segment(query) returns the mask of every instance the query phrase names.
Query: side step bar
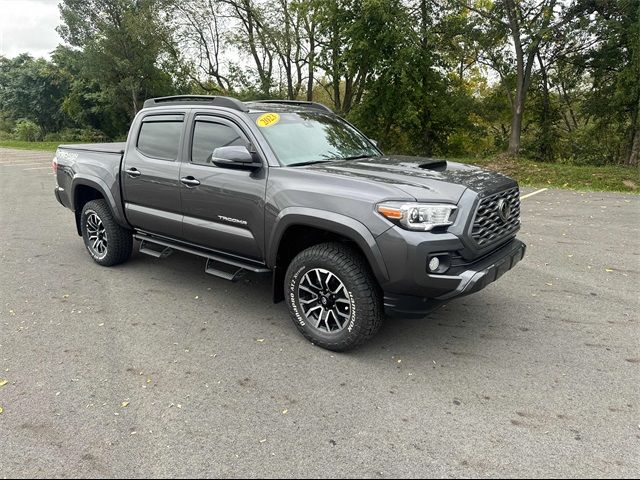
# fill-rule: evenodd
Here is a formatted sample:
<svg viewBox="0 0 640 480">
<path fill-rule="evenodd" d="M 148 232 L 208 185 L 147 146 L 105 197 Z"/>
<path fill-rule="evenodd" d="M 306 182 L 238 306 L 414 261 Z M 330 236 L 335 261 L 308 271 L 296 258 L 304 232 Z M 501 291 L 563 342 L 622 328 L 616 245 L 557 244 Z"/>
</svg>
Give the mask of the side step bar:
<svg viewBox="0 0 640 480">
<path fill-rule="evenodd" d="M 219 262 L 208 257 L 205 268 L 205 273 L 220 277 L 230 281 L 234 282 L 238 280 L 243 276 L 246 271 L 245 269 L 235 266 Z"/>
<path fill-rule="evenodd" d="M 139 252 L 158 258 L 164 258 L 170 255 L 175 250 L 181 251 L 203 257 L 207 259 L 205 270 L 206 273 L 232 281 L 236 281 L 241 278 L 246 271 L 250 271 L 254 273 L 270 273 L 271 270 L 257 263 L 249 262 L 237 257 L 230 257 L 190 247 L 149 236 L 139 233 L 133 235 L 135 239 L 141 241 Z"/>
<path fill-rule="evenodd" d="M 157 258 L 163 258 L 167 257 L 173 253 L 173 249 L 167 246 L 164 246 L 150 242 L 147 240 L 141 240 L 141 243 L 139 249 L 140 252 Z"/>
</svg>

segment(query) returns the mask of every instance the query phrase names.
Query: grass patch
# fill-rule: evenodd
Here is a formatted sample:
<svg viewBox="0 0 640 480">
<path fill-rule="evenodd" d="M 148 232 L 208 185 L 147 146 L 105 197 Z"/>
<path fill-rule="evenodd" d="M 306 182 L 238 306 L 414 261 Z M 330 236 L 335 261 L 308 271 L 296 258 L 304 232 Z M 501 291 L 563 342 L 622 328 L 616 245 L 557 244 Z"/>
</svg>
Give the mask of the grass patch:
<svg viewBox="0 0 640 480">
<path fill-rule="evenodd" d="M 16 149 L 55 152 L 59 145 L 63 144 L 80 143 L 78 142 L 63 142 L 59 141 L 53 142 L 33 142 L 13 140 L 0 140 L 0 147 L 12 148 Z"/>
<path fill-rule="evenodd" d="M 590 166 L 555 163 L 535 162 L 527 159 L 502 156 L 497 156 L 484 159 L 466 158 L 454 160 L 463 163 L 475 164 L 491 170 L 498 171 L 516 179 L 522 186 L 562 188 L 576 190 L 626 192 L 640 194 L 640 168 L 634 167 L 613 165 L 601 166 Z"/>
</svg>

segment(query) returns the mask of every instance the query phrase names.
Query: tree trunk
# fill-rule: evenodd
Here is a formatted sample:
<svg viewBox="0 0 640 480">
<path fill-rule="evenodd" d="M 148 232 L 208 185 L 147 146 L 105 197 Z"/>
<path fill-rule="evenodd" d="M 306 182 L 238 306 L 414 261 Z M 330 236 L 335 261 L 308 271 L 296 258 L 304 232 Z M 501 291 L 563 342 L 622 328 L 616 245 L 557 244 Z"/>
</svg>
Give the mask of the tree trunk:
<svg viewBox="0 0 640 480">
<path fill-rule="evenodd" d="M 520 20 L 521 14 L 519 4 L 513 0 L 509 0 L 507 3 L 507 16 L 516 55 L 516 94 L 512 104 L 512 113 L 511 132 L 509 141 L 508 154 L 513 156 L 518 155 L 520 148 L 520 144 L 522 129 L 522 121 L 527 93 L 531 79 L 531 73 L 536 53 L 539 52 L 540 39 L 533 40 L 527 48 L 526 57 L 521 37 L 521 31 Z"/>
<path fill-rule="evenodd" d="M 636 127 L 632 143 L 631 148 L 630 154 L 627 163 L 632 166 L 638 166 L 640 162 L 640 128 Z"/>
<path fill-rule="evenodd" d="M 430 47 L 428 39 L 428 34 L 429 30 L 427 0 L 420 0 L 420 47 L 423 57 L 420 66 L 420 80 L 421 94 L 424 98 L 428 91 L 430 67 L 427 61 Z M 421 105 L 419 114 L 421 131 L 421 149 L 423 154 L 428 156 L 432 155 L 433 145 L 430 108 L 426 102 Z"/>
<path fill-rule="evenodd" d="M 637 100 L 634 104 L 634 107 L 632 111 L 629 140 L 629 154 L 626 160 L 626 164 L 634 166 L 639 165 L 640 157 L 640 96 L 639 94 Z"/>
<path fill-rule="evenodd" d="M 133 116 L 135 116 L 138 112 L 139 111 L 138 106 L 138 102 L 136 89 L 134 85 L 131 85 L 132 105 Z"/>
<path fill-rule="evenodd" d="M 551 121 L 551 110 L 549 86 L 547 71 L 544 63 L 539 52 L 537 54 L 538 61 L 543 82 L 542 81 L 543 93 L 543 105 L 540 122 L 541 124 L 541 153 L 543 159 L 551 161 L 553 158 L 553 150 L 552 131 L 550 123 Z"/>
<path fill-rule="evenodd" d="M 332 78 L 334 101 L 334 106 L 336 111 L 340 112 L 342 107 L 340 90 L 341 78 L 339 62 L 340 62 L 339 42 L 338 31 L 338 26 L 334 24 L 332 35 L 331 46 L 332 44 Z"/>
<path fill-rule="evenodd" d="M 520 95 L 516 95 L 515 103 L 512 114 L 511 126 L 511 130 L 508 149 L 508 154 L 512 156 L 518 155 L 520 148 L 520 142 L 522 127 L 522 121 L 523 103 Z"/>
<path fill-rule="evenodd" d="M 315 59 L 315 47 L 314 28 L 312 27 L 310 31 L 309 46 L 308 72 L 307 89 L 307 101 L 313 101 L 313 85 L 314 81 Z"/>
</svg>

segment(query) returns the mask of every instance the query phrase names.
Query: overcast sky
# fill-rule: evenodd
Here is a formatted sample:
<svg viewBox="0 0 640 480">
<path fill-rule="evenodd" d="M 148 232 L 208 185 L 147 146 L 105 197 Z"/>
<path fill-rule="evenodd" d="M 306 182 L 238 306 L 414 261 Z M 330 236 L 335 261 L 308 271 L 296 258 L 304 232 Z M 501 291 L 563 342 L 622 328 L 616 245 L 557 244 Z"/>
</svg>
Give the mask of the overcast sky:
<svg viewBox="0 0 640 480">
<path fill-rule="evenodd" d="M 20 53 L 27 52 L 36 57 L 50 57 L 50 52 L 62 41 L 55 29 L 60 23 L 58 5 L 58 0 L 0 0 L 0 54 L 9 57 L 13 57 Z"/>
</svg>

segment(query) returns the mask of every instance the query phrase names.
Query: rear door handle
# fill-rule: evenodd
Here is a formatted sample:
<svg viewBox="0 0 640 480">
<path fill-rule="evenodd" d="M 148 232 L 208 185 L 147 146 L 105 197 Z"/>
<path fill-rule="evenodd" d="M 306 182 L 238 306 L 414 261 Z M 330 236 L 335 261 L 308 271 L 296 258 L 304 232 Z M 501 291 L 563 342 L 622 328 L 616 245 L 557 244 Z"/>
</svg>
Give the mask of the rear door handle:
<svg viewBox="0 0 640 480">
<path fill-rule="evenodd" d="M 137 168 L 133 167 L 126 170 L 125 171 L 126 174 L 133 178 L 138 177 L 142 174 Z"/>
<path fill-rule="evenodd" d="M 187 176 L 189 177 L 183 177 L 179 180 L 189 188 L 194 188 L 200 185 L 200 181 L 196 179 L 192 176 Z"/>
</svg>

